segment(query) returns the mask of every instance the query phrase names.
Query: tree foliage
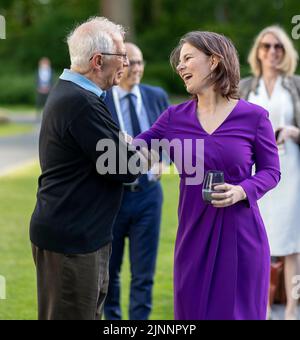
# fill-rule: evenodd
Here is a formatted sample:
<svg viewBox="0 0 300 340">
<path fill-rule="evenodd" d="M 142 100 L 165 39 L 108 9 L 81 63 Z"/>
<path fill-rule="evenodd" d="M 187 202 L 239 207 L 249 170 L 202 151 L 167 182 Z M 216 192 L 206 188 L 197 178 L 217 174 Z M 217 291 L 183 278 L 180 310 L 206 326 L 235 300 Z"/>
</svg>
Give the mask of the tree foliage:
<svg viewBox="0 0 300 340">
<path fill-rule="evenodd" d="M 294 15 L 300 14 L 300 8 L 298 2 L 294 0 L 262 0 L 258 1 L 238 0 L 133 0 L 133 9 L 136 41 L 143 51 L 147 64 L 145 76 L 147 81 L 161 85 L 174 92 L 184 91 L 183 86 L 172 72 L 168 63 L 168 59 L 171 51 L 176 45 L 182 35 L 191 30 L 208 30 L 222 33 L 231 38 L 236 46 L 240 56 L 242 73 L 243 77 L 250 72 L 247 63 L 247 56 L 254 38 L 261 29 L 272 24 L 280 24 L 290 36 L 293 26 L 291 20 Z M 10 0 L 0 0 L 0 14 L 6 16 L 7 28 L 7 40 L 0 40 L 0 56 L 1 64 L 0 73 L 29 73 L 36 69 L 37 62 L 41 57 L 46 55 L 50 58 L 55 69 L 60 72 L 62 68 L 69 66 L 69 60 L 65 37 L 75 24 L 82 21 L 91 16 L 99 15 L 101 0 Z M 300 40 L 293 40 L 298 51 L 300 47 Z"/>
<path fill-rule="evenodd" d="M 55 0 L 0 0 L 0 12 L 5 14 L 7 25 L 7 39 L 0 42 L 0 59 L 13 68 L 20 69 L 24 71 L 34 70 L 39 59 L 45 55 L 50 58 L 55 68 L 59 69 L 69 65 L 69 61 L 67 47 L 65 42 L 65 38 L 69 31 L 79 22 L 85 20 L 88 16 L 98 15 L 99 3 L 94 0 L 69 0 L 65 1 Z"/>
</svg>

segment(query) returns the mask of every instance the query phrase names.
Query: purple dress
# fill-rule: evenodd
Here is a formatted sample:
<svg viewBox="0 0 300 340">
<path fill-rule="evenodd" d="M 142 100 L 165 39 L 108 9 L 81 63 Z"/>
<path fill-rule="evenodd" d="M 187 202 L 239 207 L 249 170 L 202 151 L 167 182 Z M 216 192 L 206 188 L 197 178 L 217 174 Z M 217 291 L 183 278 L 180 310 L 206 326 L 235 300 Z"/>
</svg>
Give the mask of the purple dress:
<svg viewBox="0 0 300 340">
<path fill-rule="evenodd" d="M 174 299 L 175 319 L 184 320 L 227 319 L 266 319 L 270 268 L 270 257 L 269 246 L 263 222 L 256 202 L 268 191 L 276 186 L 280 178 L 279 159 L 273 131 L 268 116 L 268 112 L 258 106 L 241 99 L 226 119 L 212 134 L 208 134 L 202 127 L 197 117 L 197 102 L 193 100 L 168 108 L 149 130 L 139 135 L 138 139 L 145 140 L 150 148 L 151 139 L 177 139 L 204 140 L 204 170 L 220 170 L 224 172 L 225 182 L 243 187 L 247 195 L 247 200 L 239 202 L 232 206 L 224 208 L 216 208 L 204 202 L 201 194 L 202 184 L 188 186 L 186 181 L 189 174 L 184 173 L 180 174 L 180 195 L 178 211 L 179 224 L 176 241 L 174 261 Z M 256 167 L 256 174 L 252 175 L 253 163 Z M 174 165 L 180 166 L 175 158 Z M 197 154 L 192 151 L 195 159 Z M 174 159 L 172 152 L 170 159 Z"/>
</svg>

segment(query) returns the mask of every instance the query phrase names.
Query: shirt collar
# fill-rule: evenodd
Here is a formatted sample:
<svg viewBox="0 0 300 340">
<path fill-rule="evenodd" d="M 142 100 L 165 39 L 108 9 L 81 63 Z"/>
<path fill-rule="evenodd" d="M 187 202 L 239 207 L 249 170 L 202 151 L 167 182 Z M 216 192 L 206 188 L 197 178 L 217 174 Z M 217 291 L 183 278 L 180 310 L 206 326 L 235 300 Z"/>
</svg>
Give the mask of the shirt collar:
<svg viewBox="0 0 300 340">
<path fill-rule="evenodd" d="M 119 86 L 115 86 L 115 88 L 117 92 L 119 99 L 120 100 L 121 100 L 130 93 L 134 95 L 138 98 L 139 96 L 140 91 L 139 90 L 139 86 L 137 85 L 135 85 L 132 89 L 131 91 L 127 91 L 122 88 Z"/>
<path fill-rule="evenodd" d="M 104 100 L 106 95 L 106 92 L 101 89 L 93 82 L 84 76 L 76 72 L 72 71 L 68 69 L 64 69 L 64 70 L 60 77 L 61 80 L 69 81 L 74 83 L 88 91 L 89 91 L 97 95 L 100 99 Z"/>
</svg>

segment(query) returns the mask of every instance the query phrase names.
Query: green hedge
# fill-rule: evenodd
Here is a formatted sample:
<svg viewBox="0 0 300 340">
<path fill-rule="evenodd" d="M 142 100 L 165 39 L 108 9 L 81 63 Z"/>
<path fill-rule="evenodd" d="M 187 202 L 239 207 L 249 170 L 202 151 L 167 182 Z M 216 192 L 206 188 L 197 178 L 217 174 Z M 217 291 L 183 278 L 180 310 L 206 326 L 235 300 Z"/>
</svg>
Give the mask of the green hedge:
<svg viewBox="0 0 300 340">
<path fill-rule="evenodd" d="M 8 104 L 35 105 L 36 95 L 35 88 L 36 84 L 35 75 L 34 73 L 28 74 L 17 73 L 12 71 L 8 72 L 4 72 L 0 76 L 0 106 Z M 184 85 L 180 78 L 171 68 L 168 62 L 162 63 L 150 63 L 146 65 L 143 82 L 146 83 L 164 88 L 169 94 L 178 95 L 185 95 L 186 93 Z M 241 71 L 243 77 L 249 74 L 249 68 L 246 66 L 242 66 Z M 57 79 L 59 74 L 57 73 L 54 79 Z"/>
<path fill-rule="evenodd" d="M 4 75 L 0 75 L 0 105 L 7 104 L 35 104 L 35 76 L 32 74 L 6 74 Z"/>
<path fill-rule="evenodd" d="M 35 72 L 23 74 L 21 72 L 17 73 L 12 71 L 6 73 L 5 71 L 0 74 L 0 106 L 9 104 L 26 105 L 35 105 L 36 101 L 36 76 Z M 56 74 L 54 79 L 58 79 L 58 74 Z"/>
<path fill-rule="evenodd" d="M 0 105 L 13 104 L 27 104 L 34 105 L 36 96 L 35 87 L 36 85 L 35 74 L 24 74 L 13 72 L 0 74 Z M 145 76 L 144 74 L 143 82 L 153 85 L 163 87 L 168 93 L 175 94 L 181 94 L 186 93 L 182 82 L 176 73 L 174 73 L 168 63 L 155 63 L 157 64 L 146 65 Z M 58 73 L 55 78 L 58 79 Z"/>
<path fill-rule="evenodd" d="M 143 80 L 144 83 L 148 83 L 153 85 L 160 86 L 170 93 L 175 94 L 180 94 L 185 93 L 185 89 L 183 84 L 181 80 L 177 74 L 173 71 L 168 63 L 148 63 L 145 68 L 145 72 Z"/>
</svg>

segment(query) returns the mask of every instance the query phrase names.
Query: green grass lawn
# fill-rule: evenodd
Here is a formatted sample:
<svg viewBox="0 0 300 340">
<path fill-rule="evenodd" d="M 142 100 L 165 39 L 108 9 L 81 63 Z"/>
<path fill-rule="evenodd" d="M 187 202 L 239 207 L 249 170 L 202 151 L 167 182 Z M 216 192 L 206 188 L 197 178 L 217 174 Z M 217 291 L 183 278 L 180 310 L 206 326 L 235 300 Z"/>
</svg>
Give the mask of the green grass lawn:
<svg viewBox="0 0 300 340">
<path fill-rule="evenodd" d="M 6 300 L 0 300 L 0 320 L 7 319 L 36 319 L 36 291 L 35 270 L 31 254 L 28 227 L 30 218 L 35 202 L 37 179 L 39 172 L 38 166 L 27 168 L 12 175 L 0 178 L 0 272 L 0 276 L 4 276 L 6 280 Z M 178 180 L 176 175 L 165 175 L 162 180 L 164 191 L 164 201 L 160 243 L 155 280 L 153 303 L 153 311 L 150 319 L 160 319 L 164 320 L 173 319 L 173 259 L 174 241 L 177 229 Z M 122 307 L 124 314 L 124 319 L 128 317 L 129 281 L 130 277 L 128 259 L 128 254 L 126 252 L 122 272 Z"/>
<path fill-rule="evenodd" d="M 6 124 L 0 124 L 0 137 L 14 136 L 15 135 L 29 133 L 33 131 L 33 126 L 30 124 L 22 124 L 12 123 L 8 123 Z"/>
</svg>

